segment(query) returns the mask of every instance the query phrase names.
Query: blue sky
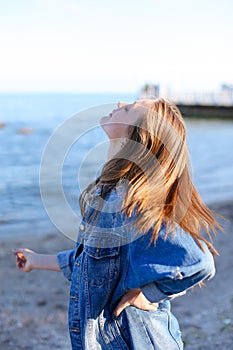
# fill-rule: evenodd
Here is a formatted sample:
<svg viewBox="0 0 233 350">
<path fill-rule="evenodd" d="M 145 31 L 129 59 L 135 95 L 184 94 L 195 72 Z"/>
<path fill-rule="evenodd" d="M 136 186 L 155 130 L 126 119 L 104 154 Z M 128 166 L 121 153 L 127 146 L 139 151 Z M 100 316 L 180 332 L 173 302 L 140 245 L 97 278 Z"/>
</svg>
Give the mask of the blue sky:
<svg viewBox="0 0 233 350">
<path fill-rule="evenodd" d="M 1 49 L 0 62 L 0 92 L 135 92 L 146 82 L 159 83 L 177 90 L 204 91 L 216 90 L 222 82 L 233 83 L 233 71 L 232 67 L 233 57 L 233 0 L 227 0 L 119 0 L 115 1 L 105 0 L 0 0 L 0 45 Z"/>
</svg>

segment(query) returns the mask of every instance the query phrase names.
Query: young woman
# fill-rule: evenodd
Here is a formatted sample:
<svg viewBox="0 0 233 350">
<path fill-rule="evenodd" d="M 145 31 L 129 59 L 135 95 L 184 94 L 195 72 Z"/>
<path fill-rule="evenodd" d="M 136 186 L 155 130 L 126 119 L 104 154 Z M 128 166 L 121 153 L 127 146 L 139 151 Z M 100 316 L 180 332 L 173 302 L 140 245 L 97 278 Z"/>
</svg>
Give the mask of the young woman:
<svg viewBox="0 0 233 350">
<path fill-rule="evenodd" d="M 188 167 L 188 154 L 184 121 L 177 107 L 168 101 L 161 98 L 154 100 L 139 100 L 132 104 L 120 104 L 109 116 L 101 118 L 101 125 L 109 138 L 109 146 L 108 159 L 99 177 L 83 191 L 80 197 L 80 205 L 83 219 L 79 228 L 77 244 L 74 250 L 60 252 L 56 255 L 42 255 L 27 249 L 19 249 L 15 252 L 18 268 L 25 272 L 37 269 L 61 270 L 71 282 L 69 310 L 69 329 L 73 349 L 136 350 L 146 349 L 167 350 L 183 349 L 178 322 L 170 311 L 170 299 L 179 296 L 191 287 L 212 277 L 215 272 L 213 256 L 216 252 L 211 242 L 210 232 L 220 227 L 213 217 L 213 213 L 205 206 L 191 180 Z M 204 230 L 209 236 L 209 240 L 202 236 Z"/>
</svg>

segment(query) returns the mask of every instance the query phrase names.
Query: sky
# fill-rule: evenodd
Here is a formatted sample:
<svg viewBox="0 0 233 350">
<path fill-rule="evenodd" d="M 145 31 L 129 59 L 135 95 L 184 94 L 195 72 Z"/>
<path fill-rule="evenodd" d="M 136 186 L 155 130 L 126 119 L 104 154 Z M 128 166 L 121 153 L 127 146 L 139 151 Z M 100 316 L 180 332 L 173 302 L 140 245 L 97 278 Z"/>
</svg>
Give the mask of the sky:
<svg viewBox="0 0 233 350">
<path fill-rule="evenodd" d="M 126 0 L 0 0 L 0 92 L 134 92 L 147 82 L 182 91 L 216 91 L 222 83 L 233 84 L 233 19 L 233 0 Z"/>
</svg>

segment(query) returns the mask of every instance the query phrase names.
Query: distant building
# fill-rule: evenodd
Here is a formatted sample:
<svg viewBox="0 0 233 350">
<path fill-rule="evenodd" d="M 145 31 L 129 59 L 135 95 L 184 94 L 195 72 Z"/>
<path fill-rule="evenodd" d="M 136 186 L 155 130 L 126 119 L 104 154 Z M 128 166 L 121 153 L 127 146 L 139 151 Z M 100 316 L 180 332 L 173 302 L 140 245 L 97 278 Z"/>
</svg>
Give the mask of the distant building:
<svg viewBox="0 0 233 350">
<path fill-rule="evenodd" d="M 160 86 L 158 85 L 150 84 L 146 84 L 142 87 L 139 98 L 141 99 L 146 98 L 154 98 L 159 97 L 160 90 Z"/>
<path fill-rule="evenodd" d="M 142 88 L 139 97 L 140 99 L 149 98 L 164 97 L 169 99 L 177 104 L 189 105 L 220 106 L 233 106 L 233 84 L 224 84 L 221 85 L 219 90 L 215 92 L 188 92 L 184 91 L 182 92 L 171 89 L 161 87 L 159 84 L 145 84 Z"/>
</svg>

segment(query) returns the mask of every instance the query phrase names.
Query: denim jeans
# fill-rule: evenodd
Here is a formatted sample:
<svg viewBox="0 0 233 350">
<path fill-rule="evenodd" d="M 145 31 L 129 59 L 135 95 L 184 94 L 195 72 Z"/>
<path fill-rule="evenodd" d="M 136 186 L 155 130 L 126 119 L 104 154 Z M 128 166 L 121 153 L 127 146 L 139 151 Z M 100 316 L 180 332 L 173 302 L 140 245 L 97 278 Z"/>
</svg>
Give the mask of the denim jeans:
<svg viewBox="0 0 233 350">
<path fill-rule="evenodd" d="M 97 319 L 91 319 L 87 320 L 85 334 L 81 334 L 80 327 L 80 321 L 72 321 L 72 327 L 70 330 L 70 336 L 73 350 L 79 350 L 83 349 L 88 350 L 171 350 L 179 350 L 183 349 L 181 334 L 177 320 L 170 311 L 170 302 L 166 301 L 159 304 L 158 310 L 153 312 L 140 310 L 131 306 L 126 308 L 119 317 L 113 318 L 109 312 L 107 307 L 103 310 Z M 70 312 L 75 318 L 75 303 L 70 303 Z"/>
</svg>

